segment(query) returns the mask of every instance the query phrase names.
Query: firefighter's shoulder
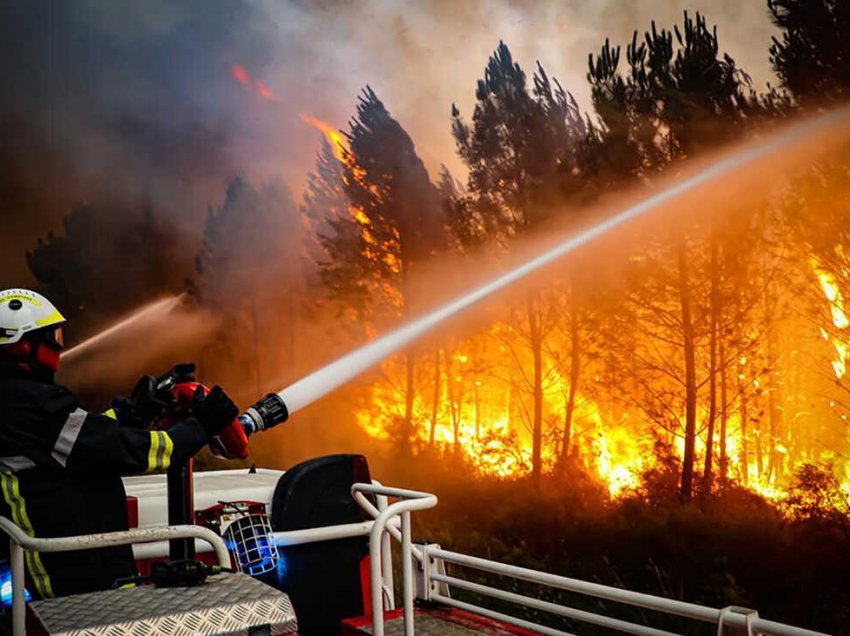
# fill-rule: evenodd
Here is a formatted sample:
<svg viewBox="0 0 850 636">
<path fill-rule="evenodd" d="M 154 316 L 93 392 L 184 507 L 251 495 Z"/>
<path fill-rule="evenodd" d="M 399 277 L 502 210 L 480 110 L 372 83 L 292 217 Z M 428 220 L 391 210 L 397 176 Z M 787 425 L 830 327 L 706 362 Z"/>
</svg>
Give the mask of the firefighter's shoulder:
<svg viewBox="0 0 850 636">
<path fill-rule="evenodd" d="M 66 415 L 77 408 L 78 402 L 76 398 L 68 388 L 57 384 L 37 382 L 26 379 L 9 379 L 0 381 L 0 402 L 3 406 L 3 410 L 12 410 L 25 409 L 30 412 L 40 412 L 48 416 Z"/>
</svg>

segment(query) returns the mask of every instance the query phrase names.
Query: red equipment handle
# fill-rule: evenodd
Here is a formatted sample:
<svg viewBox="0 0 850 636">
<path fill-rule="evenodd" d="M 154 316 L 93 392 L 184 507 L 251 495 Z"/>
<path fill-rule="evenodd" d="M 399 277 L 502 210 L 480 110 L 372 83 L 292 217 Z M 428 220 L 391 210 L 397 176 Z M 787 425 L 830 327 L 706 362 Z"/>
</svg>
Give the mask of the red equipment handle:
<svg viewBox="0 0 850 636">
<path fill-rule="evenodd" d="M 227 459 L 244 459 L 248 457 L 248 442 L 246 434 L 238 419 L 234 419 L 221 433 L 210 440 L 209 446 L 214 455 Z M 209 393 L 210 389 L 201 383 L 195 381 L 177 382 L 171 390 L 174 402 L 157 424 L 157 429 L 167 429 L 178 421 L 188 417 L 191 403 L 198 388 L 202 389 L 205 396 Z"/>
</svg>

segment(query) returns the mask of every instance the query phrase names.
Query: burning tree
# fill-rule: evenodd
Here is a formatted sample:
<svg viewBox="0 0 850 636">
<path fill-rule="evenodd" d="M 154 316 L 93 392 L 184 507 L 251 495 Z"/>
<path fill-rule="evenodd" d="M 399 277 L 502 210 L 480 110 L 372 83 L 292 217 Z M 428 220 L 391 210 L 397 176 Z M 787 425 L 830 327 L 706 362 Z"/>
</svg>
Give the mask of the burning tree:
<svg viewBox="0 0 850 636">
<path fill-rule="evenodd" d="M 727 54 L 720 56 L 717 35 L 698 13 L 693 21 L 686 12 L 682 29 L 658 30 L 654 24 L 639 43 L 637 31 L 626 50 L 628 74 L 619 73 L 620 47 L 612 49 L 607 40 L 598 58 L 590 57 L 590 74 L 595 107 L 602 115 L 604 128 L 597 134 L 597 145 L 613 149 L 613 161 L 645 178 L 669 164 L 694 155 L 703 147 L 733 136 L 746 124 L 746 117 L 760 107 L 751 94 L 748 78 Z M 655 421 L 678 432 L 680 425 L 685 445 L 682 467 L 681 498 L 689 499 L 693 490 L 698 429 L 698 349 L 709 348 L 707 432 L 705 480 L 711 483 L 714 428 L 717 411 L 718 340 L 720 320 L 720 252 L 715 235 L 701 242 L 697 219 L 689 220 L 679 229 L 656 238 L 655 246 L 637 261 L 642 267 L 637 291 L 641 300 L 634 303 L 636 324 L 644 324 L 644 336 L 651 344 L 640 364 L 649 375 L 633 370 L 643 388 L 641 402 Z M 681 390 L 659 391 L 658 372 L 681 386 Z M 700 315 L 696 298 L 707 295 L 709 302 L 704 315 Z M 708 276 L 699 281 L 700 263 L 706 264 Z M 675 366 L 668 361 L 671 350 L 678 358 Z M 701 321 L 707 317 L 708 329 L 701 333 Z M 685 422 L 680 422 L 679 397 Z M 709 284 L 701 291 L 698 285 L 705 280 Z"/>
<path fill-rule="evenodd" d="M 577 159 L 580 145 L 586 136 L 585 126 L 574 99 L 556 82 L 554 87 L 541 66 L 534 78 L 534 95 L 528 92 L 525 73 L 514 61 L 507 46 L 501 42 L 487 64 L 484 80 L 479 80 L 476 95 L 477 101 L 470 126 L 463 121 L 457 108 L 453 106 L 453 131 L 460 155 L 469 168 L 468 198 L 461 210 L 469 217 L 464 226 L 493 230 L 496 235 L 489 238 L 504 243 L 537 227 L 551 215 L 555 203 L 575 186 L 579 170 Z M 552 316 L 546 309 L 546 290 L 534 289 L 527 292 L 523 310 L 514 312 L 514 332 L 525 341 L 532 355 L 532 372 L 527 376 L 520 367 L 521 375 L 526 378 L 533 402 L 531 419 L 533 478 L 538 484 L 542 473 L 545 368 L 544 363 L 544 343 L 554 327 Z M 575 359 L 573 392 L 577 384 L 578 363 Z M 573 322 L 578 330 L 578 313 L 573 313 Z"/>
<path fill-rule="evenodd" d="M 342 154 L 342 181 L 352 219 L 339 217 L 329 220 L 330 229 L 321 239 L 330 259 L 320 263 L 323 280 L 333 293 L 347 301 L 368 300 L 373 318 L 386 325 L 389 320 L 412 316 L 416 308 L 415 274 L 417 265 L 437 251 L 443 243 L 442 209 L 439 194 L 406 131 L 390 114 L 371 88 L 366 87 L 346 137 L 349 147 Z M 405 406 L 400 435 L 403 453 L 409 451 L 413 425 L 413 410 L 415 394 L 415 355 L 408 352 L 405 363 Z"/>
</svg>

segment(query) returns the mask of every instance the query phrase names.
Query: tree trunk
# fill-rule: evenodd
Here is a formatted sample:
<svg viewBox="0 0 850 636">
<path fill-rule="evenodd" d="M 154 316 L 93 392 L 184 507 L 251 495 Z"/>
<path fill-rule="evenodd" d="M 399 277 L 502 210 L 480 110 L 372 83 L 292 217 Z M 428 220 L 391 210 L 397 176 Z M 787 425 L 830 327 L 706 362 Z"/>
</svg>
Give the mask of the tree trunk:
<svg viewBox="0 0 850 636">
<path fill-rule="evenodd" d="M 478 441 L 480 437 L 480 426 L 481 422 L 480 413 L 480 401 L 478 381 L 476 379 L 473 384 L 474 402 L 474 416 L 475 436 L 475 440 Z"/>
<path fill-rule="evenodd" d="M 744 370 L 743 367 L 738 375 L 738 388 L 740 403 L 740 415 L 741 421 L 739 461 L 741 466 L 743 484 L 748 485 L 749 475 L 748 452 L 748 403 L 746 391 L 745 379 L 743 375 Z"/>
<path fill-rule="evenodd" d="M 719 334 L 720 382 L 720 389 L 721 393 L 720 406 L 720 457 L 719 464 L 720 478 L 722 483 L 726 482 L 728 475 L 727 427 L 728 425 L 728 404 L 727 381 L 727 367 L 725 355 L 725 340 L 722 333 Z"/>
<path fill-rule="evenodd" d="M 536 294 L 530 291 L 527 296 L 527 310 L 529 325 L 530 344 L 533 356 L 533 422 L 532 433 L 533 437 L 532 460 L 532 479 L 535 486 L 540 487 L 542 472 L 542 427 L 543 392 L 542 387 L 543 378 L 542 365 L 542 328 Z"/>
<path fill-rule="evenodd" d="M 447 397 L 449 402 L 453 433 L 453 452 L 455 456 L 459 455 L 460 451 L 459 429 L 460 405 L 455 403 L 455 399 L 454 378 L 453 378 L 451 357 L 447 348 L 444 352 L 446 365 L 447 387 Z"/>
<path fill-rule="evenodd" d="M 775 369 L 778 368 L 778 360 L 776 340 L 776 335 L 772 322 L 768 327 L 768 342 L 769 378 L 767 384 L 769 420 L 768 460 L 767 473 L 768 482 L 778 483 L 781 476 L 781 462 L 777 448 L 777 442 L 779 438 L 780 411 L 779 388 Z"/>
<path fill-rule="evenodd" d="M 696 420 L 696 403 L 695 336 L 691 313 L 691 291 L 689 285 L 687 270 L 687 252 L 683 238 L 678 249 L 678 283 L 682 317 L 683 335 L 683 346 L 685 361 L 686 416 L 685 427 L 685 438 L 680 495 L 681 501 L 688 501 L 692 498 L 695 456 Z"/>
<path fill-rule="evenodd" d="M 710 276 L 710 319 L 709 386 L 709 407 L 704 471 L 703 478 L 703 488 L 706 494 L 710 493 L 713 478 L 714 429 L 717 412 L 717 353 L 719 301 L 718 286 L 719 288 L 718 249 L 717 240 L 713 235 L 711 239 Z"/>
<path fill-rule="evenodd" d="M 405 388 L 405 408 L 401 431 L 400 452 L 402 456 L 410 455 L 412 450 L 413 419 L 414 387 L 414 354 L 409 350 L 405 355 L 405 373 L 406 377 Z M 411 314 L 411 292 L 409 284 L 409 264 L 403 258 L 401 271 L 402 277 L 401 283 L 402 301 L 402 318 L 408 320 Z"/>
<path fill-rule="evenodd" d="M 429 445 L 433 446 L 435 443 L 435 435 L 438 415 L 440 394 L 440 349 L 438 345 L 435 347 L 434 374 L 434 387 L 431 418 L 429 436 Z"/>
<path fill-rule="evenodd" d="M 570 379 L 567 398 L 560 460 L 561 466 L 565 468 L 568 464 L 573 416 L 580 374 L 580 340 L 578 311 L 573 297 L 573 305 L 571 309 L 570 330 L 571 353 L 570 360 Z"/>
<path fill-rule="evenodd" d="M 402 454 L 409 454 L 412 448 L 413 426 L 413 422 L 412 418 L 413 414 L 414 392 L 414 357 L 413 353 L 406 353 L 405 358 L 406 381 L 405 398 L 405 410 L 402 435 Z"/>
</svg>

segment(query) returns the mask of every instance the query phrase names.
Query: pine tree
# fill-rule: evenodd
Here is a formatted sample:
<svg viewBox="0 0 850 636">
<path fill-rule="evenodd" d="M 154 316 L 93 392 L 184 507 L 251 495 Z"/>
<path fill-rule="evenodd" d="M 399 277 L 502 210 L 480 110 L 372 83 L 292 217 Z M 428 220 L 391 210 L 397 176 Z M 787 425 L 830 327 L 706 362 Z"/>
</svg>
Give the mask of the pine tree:
<svg viewBox="0 0 850 636">
<path fill-rule="evenodd" d="M 591 56 L 589 77 L 595 106 L 600 115 L 602 126 L 592 134 L 592 143 L 603 150 L 603 157 L 610 165 L 594 165 L 596 173 L 610 180 L 609 174 L 646 177 L 674 162 L 693 156 L 705 148 L 735 137 L 765 110 L 765 105 L 754 96 L 749 78 L 728 54 L 721 54 L 716 28 L 709 28 L 704 17 L 698 13 L 694 20 L 685 12 L 682 28 L 658 30 L 654 22 L 641 41 L 636 31 L 626 49 L 627 71 L 619 72 L 620 50 L 606 41 L 598 57 Z M 714 237 L 701 243 L 680 230 L 671 240 L 658 246 L 659 252 L 646 257 L 644 275 L 660 279 L 644 286 L 644 292 L 651 290 L 635 307 L 654 306 L 654 315 L 643 315 L 643 319 L 656 326 L 659 315 L 666 331 L 674 329 L 681 344 L 678 353 L 683 379 L 674 377 L 670 395 L 643 382 L 638 390 L 651 405 L 647 412 L 657 421 L 677 421 L 676 410 L 665 413 L 658 400 L 669 400 L 677 393 L 676 382 L 680 381 L 685 416 L 681 498 L 690 499 L 694 485 L 698 395 L 697 365 L 701 343 L 700 322 L 704 319 L 699 304 L 702 268 L 708 269 L 710 282 L 703 294 L 711 299 L 707 311 L 710 324 L 708 331 L 709 383 L 708 448 L 712 450 L 713 428 L 716 415 L 716 388 L 718 333 L 721 296 L 716 293 L 720 270 Z M 669 369 L 669 360 L 663 358 L 659 364 L 648 361 L 645 369 Z M 711 450 L 707 451 L 705 481 L 711 482 Z M 699 220 L 693 219 L 690 227 L 699 228 Z"/>
<path fill-rule="evenodd" d="M 577 159 L 587 131 L 574 99 L 556 82 L 552 82 L 540 65 L 533 79 L 533 91 L 529 92 L 526 75 L 514 60 L 507 46 L 501 41 L 485 68 L 484 79 L 478 81 L 475 106 L 471 124 L 465 122 L 453 106 L 453 132 L 460 156 L 469 168 L 468 196 L 456 206 L 452 221 L 465 241 L 470 242 L 486 237 L 506 243 L 513 237 L 527 233 L 549 218 L 559 202 L 577 190 L 580 179 Z M 544 342 L 555 325 L 545 308 L 540 290 L 528 290 L 523 312 L 514 312 L 516 332 L 526 341 L 532 356 L 532 372 L 527 375 L 532 396 L 532 478 L 539 485 L 542 474 L 544 387 Z"/>
<path fill-rule="evenodd" d="M 774 38 L 770 51 L 772 64 L 783 85 L 801 102 L 841 99 L 850 91 L 850 4 L 845 0 L 767 0 L 772 22 L 783 31 L 781 39 Z"/>
<path fill-rule="evenodd" d="M 322 280 L 336 298 L 354 304 L 377 320 L 410 317 L 416 309 L 415 277 L 418 265 L 442 248 L 445 241 L 443 211 L 438 190 L 434 185 L 408 134 L 392 116 L 371 88 L 366 87 L 359 101 L 356 114 L 346 135 L 351 148 L 344 155 L 342 182 L 349 206 L 349 215 L 329 220 L 329 232 L 320 239 L 329 258 L 320 263 Z M 408 351 L 405 363 L 405 409 L 400 437 L 402 452 L 409 453 L 413 429 L 413 403 L 415 395 L 414 369 L 415 355 Z"/>
<path fill-rule="evenodd" d="M 153 297 L 175 290 L 179 286 L 180 272 L 175 270 L 175 242 L 149 205 L 137 206 L 100 203 L 78 205 L 62 219 L 63 234 L 58 236 L 50 232 L 44 240 L 39 237 L 36 248 L 26 253 L 27 262 L 42 292 L 60 307 L 69 320 L 68 331 L 72 340 L 133 309 Z"/>
</svg>

